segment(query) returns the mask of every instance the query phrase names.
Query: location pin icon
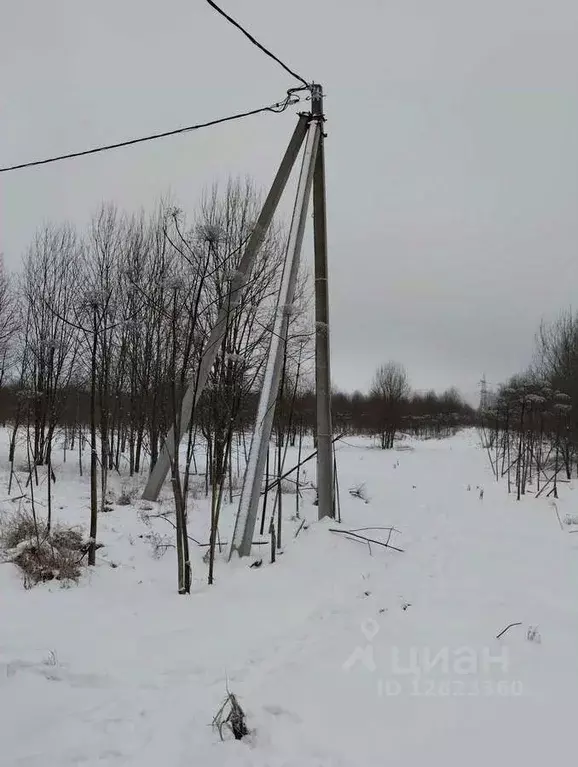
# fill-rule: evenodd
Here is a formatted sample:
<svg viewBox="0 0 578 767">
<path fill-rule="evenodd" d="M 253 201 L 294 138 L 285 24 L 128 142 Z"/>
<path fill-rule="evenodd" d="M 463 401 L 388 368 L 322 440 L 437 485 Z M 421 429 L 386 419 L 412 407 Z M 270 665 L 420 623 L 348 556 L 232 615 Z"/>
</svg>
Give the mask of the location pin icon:
<svg viewBox="0 0 578 767">
<path fill-rule="evenodd" d="M 377 622 L 373 619 L 368 619 L 363 622 L 361 626 L 361 630 L 363 634 L 368 641 L 372 641 L 379 631 L 379 626 Z"/>
</svg>

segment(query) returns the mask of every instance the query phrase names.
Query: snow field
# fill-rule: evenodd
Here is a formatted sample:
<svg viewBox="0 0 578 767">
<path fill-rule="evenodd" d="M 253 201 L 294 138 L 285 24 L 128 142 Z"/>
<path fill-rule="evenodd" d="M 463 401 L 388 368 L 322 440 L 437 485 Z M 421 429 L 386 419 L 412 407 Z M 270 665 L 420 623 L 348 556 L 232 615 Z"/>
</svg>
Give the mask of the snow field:
<svg viewBox="0 0 578 767">
<path fill-rule="evenodd" d="M 0 765 L 8 767 L 128 766 L 377 767 L 384 765 L 543 765 L 552 759 L 569 760 L 574 751 L 573 730 L 578 672 L 578 537 L 561 530 L 549 500 L 527 497 L 519 504 L 493 479 L 474 432 L 465 432 L 447 441 L 403 442 L 404 450 L 380 451 L 369 440 L 350 438 L 337 449 L 344 529 L 396 526 L 391 541 L 403 554 L 329 532 L 336 522 L 317 523 L 312 491 L 304 494 L 303 513 L 310 522 L 294 539 L 300 521 L 289 519 L 295 496 L 285 495 L 284 550 L 274 565 L 268 564 L 268 547 L 262 547 L 263 566 L 251 569 L 246 561 L 217 562 L 216 585 L 207 587 L 203 550 L 192 544 L 194 588 L 190 598 L 176 595 L 176 562 L 172 549 L 158 560 L 145 536 L 153 530 L 171 540 L 172 527 L 163 520 L 143 522 L 138 499 L 101 516 L 97 566 L 70 589 L 51 583 L 25 591 L 14 565 L 0 564 Z M 88 524 L 88 477 L 78 478 L 74 460 L 56 468 L 55 513 L 57 521 Z M 245 709 L 254 732 L 247 742 L 221 741 L 210 725 L 229 685 Z M 190 535 L 208 542 L 208 503 L 201 497 L 190 511 Z M 573 513 L 573 490 L 569 485 L 558 502 L 560 516 Z M 234 504 L 223 509 L 222 539 L 231 540 Z M 347 489 L 365 482 L 369 503 L 349 495 Z M 512 622 L 521 622 L 496 640 L 496 635 Z M 8 514 L 14 505 L 3 501 L 0 513 Z M 114 477 L 118 492 L 126 481 Z M 383 537 L 384 532 L 368 531 L 370 537 Z M 309 480 L 315 466 L 307 464 Z"/>
</svg>

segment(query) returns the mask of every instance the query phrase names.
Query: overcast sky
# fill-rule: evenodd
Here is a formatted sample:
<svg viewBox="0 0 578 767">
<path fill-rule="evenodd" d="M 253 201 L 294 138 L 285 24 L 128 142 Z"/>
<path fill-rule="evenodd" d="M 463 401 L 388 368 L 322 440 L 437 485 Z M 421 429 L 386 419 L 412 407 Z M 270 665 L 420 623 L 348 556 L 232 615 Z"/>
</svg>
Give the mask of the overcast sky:
<svg viewBox="0 0 578 767">
<path fill-rule="evenodd" d="M 391 358 L 404 363 L 416 389 L 456 385 L 471 397 L 484 371 L 490 382 L 498 382 L 528 363 L 538 322 L 576 303 L 578 220 L 578 2 L 566 0 L 223 0 L 223 5 L 308 80 L 318 79 L 326 89 L 328 206 L 333 373 L 337 387 L 367 389 L 376 365 Z M 0 0 L 0 166 L 189 124 L 280 100 L 293 81 L 200 0 Z M 269 184 L 295 122 L 295 109 L 147 145 L 0 176 L 0 248 L 9 267 L 16 269 L 35 229 L 45 221 L 71 221 L 82 226 L 103 199 L 130 209 L 151 205 L 169 191 L 185 210 L 192 211 L 204 187 L 229 175 L 252 175 L 263 189 Z"/>
</svg>

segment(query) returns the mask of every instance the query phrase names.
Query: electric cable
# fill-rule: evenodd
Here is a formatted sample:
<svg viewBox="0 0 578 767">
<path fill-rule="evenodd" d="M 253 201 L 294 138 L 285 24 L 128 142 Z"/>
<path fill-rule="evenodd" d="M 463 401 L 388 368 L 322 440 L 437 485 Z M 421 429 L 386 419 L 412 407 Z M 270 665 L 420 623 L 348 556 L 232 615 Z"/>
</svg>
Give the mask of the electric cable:
<svg viewBox="0 0 578 767">
<path fill-rule="evenodd" d="M 299 102 L 300 98 L 294 92 L 292 88 L 283 101 L 267 106 L 258 108 L 205 122 L 179 128 L 159 133 L 144 136 L 96 147 L 89 149 L 17 164 L 0 168 L 0 173 L 4 173 L 24 169 L 95 154 L 139 144 L 190 132 L 210 127 L 266 112 L 280 113 L 285 111 L 290 106 Z"/>
<path fill-rule="evenodd" d="M 305 79 L 286 65 L 283 61 L 276 56 L 262 44 L 238 22 L 217 5 L 213 0 L 207 0 L 208 4 L 218 13 L 226 19 L 230 23 L 238 29 L 257 47 L 264 53 L 278 64 L 295 79 L 301 82 L 306 89 L 309 89 L 309 85 Z"/>
</svg>

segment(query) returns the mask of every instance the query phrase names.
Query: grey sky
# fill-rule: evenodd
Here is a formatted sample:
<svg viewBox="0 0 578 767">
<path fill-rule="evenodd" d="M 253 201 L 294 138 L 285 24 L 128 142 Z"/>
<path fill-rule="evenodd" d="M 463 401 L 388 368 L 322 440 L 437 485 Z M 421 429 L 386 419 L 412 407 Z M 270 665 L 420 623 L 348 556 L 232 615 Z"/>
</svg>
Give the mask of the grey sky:
<svg viewBox="0 0 578 767">
<path fill-rule="evenodd" d="M 527 364 L 537 323 L 573 303 L 577 283 L 578 111 L 578 4 L 573 0 L 394 0 L 222 0 L 226 8 L 302 75 L 325 84 L 328 125 L 327 157 L 334 381 L 339 388 L 368 388 L 376 364 L 391 358 L 405 363 L 415 388 L 457 386 L 471 395 L 483 371 L 495 383 Z M 281 99 L 292 80 L 199 0 L 52 0 L 0 0 L 0 91 L 0 166 L 217 117 Z M 230 174 L 251 174 L 260 186 L 267 187 L 295 122 L 292 113 L 264 115 L 235 124 L 104 155 L 6 175 L 0 179 L 0 247 L 9 266 L 16 267 L 37 226 L 48 220 L 84 223 L 103 199 L 130 209 L 151 205 L 161 194 L 172 193 L 184 209 L 192 209 L 203 187 Z"/>
</svg>

